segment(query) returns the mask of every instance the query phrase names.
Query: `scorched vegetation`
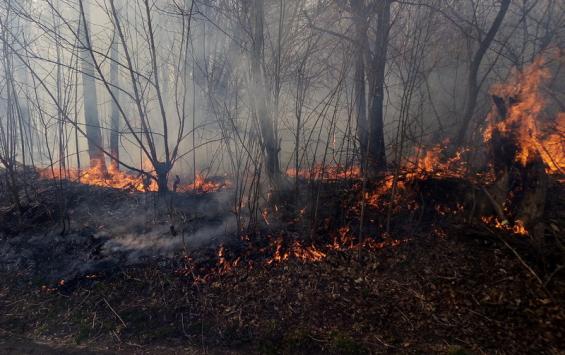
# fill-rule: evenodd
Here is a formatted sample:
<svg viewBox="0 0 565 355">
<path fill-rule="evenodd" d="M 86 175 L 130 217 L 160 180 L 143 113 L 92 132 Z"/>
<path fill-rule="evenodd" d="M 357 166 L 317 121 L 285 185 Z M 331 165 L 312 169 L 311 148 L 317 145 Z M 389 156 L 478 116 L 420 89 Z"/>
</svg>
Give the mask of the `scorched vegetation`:
<svg viewBox="0 0 565 355">
<path fill-rule="evenodd" d="M 349 0 L 329 1 L 291 0 L 4 0 L 0 10 L 0 353 L 346 353 L 442 353 L 453 354 L 512 353 L 557 354 L 565 348 L 565 100 L 564 91 L 565 6 L 558 0 L 453 1 Z"/>
</svg>

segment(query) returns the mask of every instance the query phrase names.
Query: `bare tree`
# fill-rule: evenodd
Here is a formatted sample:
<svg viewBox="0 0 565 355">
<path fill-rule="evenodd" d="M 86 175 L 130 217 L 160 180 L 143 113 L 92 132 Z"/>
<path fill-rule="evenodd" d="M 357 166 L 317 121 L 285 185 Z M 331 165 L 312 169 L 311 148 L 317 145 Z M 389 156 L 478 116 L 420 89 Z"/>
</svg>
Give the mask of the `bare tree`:
<svg viewBox="0 0 565 355">
<path fill-rule="evenodd" d="M 512 0 L 502 0 L 497 14 L 494 20 L 486 34 L 478 33 L 478 48 L 474 54 L 472 60 L 469 65 L 466 105 L 462 118 L 461 124 L 454 142 L 456 146 L 463 144 L 465 137 L 474 114 L 478 96 L 480 91 L 482 81 L 479 81 L 479 70 L 484 57 L 502 24 Z"/>
<path fill-rule="evenodd" d="M 265 17 L 264 10 L 264 0 L 253 0 L 246 3 L 248 13 L 251 32 L 250 71 L 251 91 L 250 93 L 254 108 L 260 128 L 263 148 L 264 149 L 266 170 L 271 183 L 276 186 L 279 184 L 280 177 L 279 148 L 278 140 L 275 129 L 275 124 L 273 115 L 269 107 L 269 100 L 264 69 L 264 21 Z"/>
<path fill-rule="evenodd" d="M 120 160 L 119 148 L 120 112 L 118 106 L 120 95 L 118 88 L 120 87 L 118 57 L 118 45 L 117 37 L 118 35 L 116 29 L 114 32 L 110 52 L 111 65 L 110 72 L 110 83 L 112 88 L 114 99 L 111 103 L 111 120 L 110 143 L 111 165 L 112 169 L 119 170 L 119 158 Z"/>
<path fill-rule="evenodd" d="M 96 88 L 95 71 L 93 60 L 91 55 L 92 47 L 89 29 L 89 19 L 87 10 L 82 1 L 79 1 L 81 18 L 81 27 L 79 31 L 82 48 L 81 55 L 82 76 L 84 104 L 84 111 L 86 130 L 86 135 L 88 142 L 88 148 L 91 167 L 98 167 L 101 171 L 105 172 L 106 168 L 104 151 L 102 149 L 103 145 L 98 110 L 98 105 Z"/>
</svg>

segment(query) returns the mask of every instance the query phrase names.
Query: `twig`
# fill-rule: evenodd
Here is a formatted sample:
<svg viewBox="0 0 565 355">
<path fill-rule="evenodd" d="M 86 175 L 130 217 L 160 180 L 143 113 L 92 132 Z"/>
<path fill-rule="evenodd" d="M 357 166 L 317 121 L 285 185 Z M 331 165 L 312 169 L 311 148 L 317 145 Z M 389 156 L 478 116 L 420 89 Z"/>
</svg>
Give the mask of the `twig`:
<svg viewBox="0 0 565 355">
<path fill-rule="evenodd" d="M 379 337 L 378 336 L 374 336 L 376 340 L 384 346 L 388 348 L 397 348 L 397 347 L 387 343 Z"/>
<path fill-rule="evenodd" d="M 519 261 L 531 274 L 537 280 L 544 290 L 548 295 L 551 295 L 545 287 L 543 282 L 541 279 L 533 269 L 525 262 L 517 251 L 505 240 L 499 235 L 485 225 L 484 227 L 489 230 L 490 233 L 494 235 L 503 242 L 506 247 L 514 254 Z"/>
<path fill-rule="evenodd" d="M 124 328 L 127 328 L 127 326 L 123 320 L 119 315 L 112 307 L 104 297 L 103 299 L 104 301 L 109 308 L 116 316 L 120 321 L 123 324 Z"/>
<path fill-rule="evenodd" d="M 486 188 L 482 186 L 481 188 L 489 200 L 494 209 L 501 220 L 502 223 L 507 222 L 509 222 L 504 214 L 502 207 L 496 202 L 492 196 L 487 190 Z"/>
<path fill-rule="evenodd" d="M 547 279 L 544 284 L 544 287 L 546 287 L 551 281 L 554 276 L 559 272 L 565 268 L 565 266 L 563 265 L 559 265 L 551 274 Z"/>
<path fill-rule="evenodd" d="M 497 234 L 495 233 L 496 236 L 504 243 L 507 248 L 509 248 L 521 263 L 536 279 L 540 284 L 542 286 L 544 286 L 544 284 L 540 277 L 535 272 L 522 258 L 516 250 L 505 240 Z"/>
</svg>

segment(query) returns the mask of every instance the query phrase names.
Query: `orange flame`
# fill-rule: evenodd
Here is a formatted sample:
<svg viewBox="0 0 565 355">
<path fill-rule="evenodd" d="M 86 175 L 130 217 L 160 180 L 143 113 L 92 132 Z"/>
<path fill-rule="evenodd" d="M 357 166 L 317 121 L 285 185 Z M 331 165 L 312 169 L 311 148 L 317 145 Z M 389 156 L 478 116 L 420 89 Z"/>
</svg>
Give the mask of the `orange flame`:
<svg viewBox="0 0 565 355">
<path fill-rule="evenodd" d="M 319 165 L 316 166 L 311 169 L 299 169 L 297 172 L 296 168 L 288 168 L 286 172 L 287 176 L 292 177 L 297 176 L 304 179 L 317 180 L 333 180 L 356 179 L 361 177 L 361 171 L 360 167 L 356 166 L 345 168 L 338 164 L 338 165 L 327 166 Z"/>
<path fill-rule="evenodd" d="M 285 261 L 289 260 L 291 258 L 297 259 L 303 262 L 319 261 L 325 258 L 327 254 L 314 246 L 313 245 L 304 247 L 299 240 L 294 241 L 288 250 L 283 250 L 283 241 L 279 239 L 274 242 L 275 251 L 272 257 L 266 261 L 267 266 L 268 265 Z"/>
<path fill-rule="evenodd" d="M 230 188 L 231 184 L 228 179 L 223 182 L 217 182 L 207 179 L 201 174 L 196 174 L 196 178 L 194 182 L 189 184 L 181 185 L 179 186 L 178 191 L 183 192 L 188 192 L 192 191 L 197 192 L 213 192 L 218 191 L 225 188 Z"/>
<path fill-rule="evenodd" d="M 136 176 L 117 169 L 113 164 L 109 165 L 105 171 L 104 166 L 99 163 L 92 167 L 85 170 L 71 169 L 64 171 L 47 169 L 47 168 L 38 170 L 40 177 L 47 179 L 65 179 L 80 182 L 81 184 L 135 191 L 157 191 L 157 183 L 152 179 L 144 179 L 140 173 Z"/>
<path fill-rule="evenodd" d="M 501 222 L 498 218 L 491 216 L 482 216 L 481 219 L 484 223 L 493 227 L 500 230 L 517 235 L 524 236 L 528 236 L 528 232 L 521 220 L 516 220 L 512 226 L 507 220 Z"/>
<path fill-rule="evenodd" d="M 82 184 L 96 186 L 112 188 L 123 190 L 142 192 L 154 192 L 158 190 L 158 186 L 156 180 L 140 173 L 136 175 L 120 170 L 111 163 L 105 171 L 103 164 L 96 164 L 95 166 L 84 170 L 70 169 L 63 171 L 44 168 L 38 170 L 40 177 L 47 179 L 64 179 L 78 182 Z M 227 180 L 222 183 L 212 181 L 205 178 L 198 173 L 194 182 L 190 184 L 178 185 L 178 192 L 214 192 L 230 186 L 230 182 Z M 149 172 L 152 168 L 145 168 L 148 164 L 144 163 L 144 170 Z"/>
<path fill-rule="evenodd" d="M 550 76 L 550 70 L 544 66 L 545 62 L 543 57 L 539 57 L 531 64 L 521 71 L 515 69 L 508 83 L 496 85 L 491 89 L 492 94 L 502 98 L 512 99 L 515 103 L 509 107 L 505 118 L 497 121 L 497 112 L 494 108 L 489 114 L 488 119 L 489 123 L 483 135 L 484 141 L 488 142 L 492 139 L 493 133 L 497 132 L 504 136 L 514 135 L 518 144 L 518 151 L 515 160 L 524 166 L 538 156 L 543 160 L 548 173 L 562 172 L 565 167 L 565 144 L 563 138 L 565 131 L 565 116 L 563 112 L 558 113 L 556 120 L 556 133 L 544 136 L 539 126 L 542 125 L 540 118 L 546 106 L 546 102 L 541 93 L 541 86 Z"/>
<path fill-rule="evenodd" d="M 405 169 L 411 172 L 406 176 L 410 179 L 421 177 L 424 175 L 459 177 L 463 177 L 466 169 L 465 163 L 462 159 L 463 154 L 469 149 L 467 148 L 460 148 L 456 151 L 454 156 L 447 158 L 443 157 L 442 154 L 447 148 L 449 144 L 449 140 L 445 140 L 444 142 L 436 145 L 426 150 L 418 147 L 416 157 L 408 159 L 408 165 Z"/>
</svg>

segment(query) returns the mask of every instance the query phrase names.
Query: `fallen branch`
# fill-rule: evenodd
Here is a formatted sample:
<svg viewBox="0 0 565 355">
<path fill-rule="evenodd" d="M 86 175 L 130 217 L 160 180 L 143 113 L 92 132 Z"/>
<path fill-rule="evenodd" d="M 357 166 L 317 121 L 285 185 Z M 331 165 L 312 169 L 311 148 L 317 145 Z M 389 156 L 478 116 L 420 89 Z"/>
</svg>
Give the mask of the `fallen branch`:
<svg viewBox="0 0 565 355">
<path fill-rule="evenodd" d="M 112 307 L 105 298 L 103 299 L 106 304 L 109 308 L 116 316 L 120 321 L 123 324 L 124 328 L 127 328 L 127 326 L 123 320 L 120 316 Z"/>
<path fill-rule="evenodd" d="M 554 276 L 562 270 L 565 269 L 565 266 L 563 265 L 559 265 L 550 275 L 547 279 L 545 283 L 544 282 L 544 287 L 548 287 L 546 286 L 550 283 Z"/>
<path fill-rule="evenodd" d="M 500 206 L 500 204 L 496 202 L 492 196 L 484 186 L 481 187 L 481 188 L 485 195 L 486 195 L 495 211 L 500 219 L 502 224 L 508 224 L 509 222 L 504 213 L 503 210 L 502 206 Z"/>
<path fill-rule="evenodd" d="M 546 294 L 552 298 L 551 294 L 547 289 L 545 286 L 544 282 L 542 280 L 532 268 L 527 264 L 516 250 L 503 238 L 488 227 L 488 226 L 484 225 L 485 228 L 503 242 L 504 245 L 515 255 L 518 260 L 522 265 L 539 283 L 542 288 L 546 293 Z"/>
</svg>

